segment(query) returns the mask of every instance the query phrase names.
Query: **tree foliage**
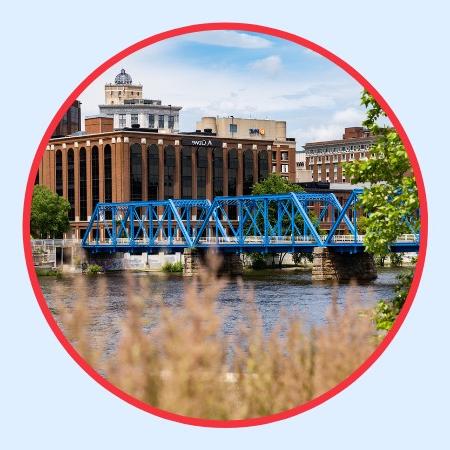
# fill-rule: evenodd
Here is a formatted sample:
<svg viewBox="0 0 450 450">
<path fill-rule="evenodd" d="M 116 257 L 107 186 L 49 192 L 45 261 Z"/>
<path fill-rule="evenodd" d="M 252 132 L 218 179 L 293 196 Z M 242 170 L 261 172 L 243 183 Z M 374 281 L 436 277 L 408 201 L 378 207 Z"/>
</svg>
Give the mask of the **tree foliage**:
<svg viewBox="0 0 450 450">
<path fill-rule="evenodd" d="M 68 213 L 70 210 L 70 205 L 68 201 L 54 193 L 45 186 L 36 185 L 33 192 L 31 210 L 31 218 L 30 225 L 31 235 L 36 238 L 54 238 L 60 236 L 69 229 L 69 225 Z"/>
<path fill-rule="evenodd" d="M 303 188 L 300 186 L 291 182 L 284 177 L 276 173 L 272 173 L 265 179 L 261 181 L 254 184 L 252 188 L 252 194 L 254 195 L 275 194 L 279 194 L 293 192 L 303 192 Z"/>
<path fill-rule="evenodd" d="M 393 241 L 401 234 L 419 230 L 416 215 L 419 206 L 417 188 L 407 153 L 401 140 L 395 129 L 391 127 L 379 125 L 379 120 L 387 116 L 373 97 L 365 90 L 361 98 L 362 104 L 366 107 L 367 115 L 363 125 L 376 137 L 376 141 L 370 151 L 372 155 L 366 160 L 355 160 L 344 165 L 346 176 L 353 184 L 360 183 L 370 183 L 370 187 L 365 189 L 360 198 L 360 205 L 367 216 L 365 226 L 366 230 L 364 243 L 367 251 L 375 254 L 386 255 L 389 251 L 389 243 Z M 405 222 L 404 217 L 412 218 L 411 223 Z"/>
</svg>

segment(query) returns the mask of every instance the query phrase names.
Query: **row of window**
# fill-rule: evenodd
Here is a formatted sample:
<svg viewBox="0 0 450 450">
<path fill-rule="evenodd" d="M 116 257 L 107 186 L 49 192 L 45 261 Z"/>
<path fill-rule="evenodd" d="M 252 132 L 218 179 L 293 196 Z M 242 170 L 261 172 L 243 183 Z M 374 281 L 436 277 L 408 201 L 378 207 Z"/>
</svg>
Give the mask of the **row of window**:
<svg viewBox="0 0 450 450">
<path fill-rule="evenodd" d="M 145 125 L 149 128 L 165 128 L 165 115 L 148 114 L 148 120 L 147 124 L 141 124 L 139 125 L 145 126 Z M 127 126 L 127 114 L 118 114 L 118 122 L 119 128 L 123 128 Z M 167 126 L 169 129 L 173 129 L 175 125 L 175 115 L 167 115 Z M 139 119 L 139 114 L 130 114 L 130 122 L 131 126 L 139 124 Z"/>
<path fill-rule="evenodd" d="M 130 201 L 142 201 L 142 179 L 143 175 L 142 164 L 142 145 L 135 143 L 130 146 Z M 147 147 L 148 187 L 147 196 L 149 200 L 155 200 L 159 198 L 159 149 L 157 145 L 153 144 Z M 181 151 L 181 198 L 192 198 L 193 193 L 192 156 L 192 147 L 183 147 Z M 175 148 L 171 145 L 164 147 L 164 198 L 174 198 L 175 171 L 176 167 L 175 154 Z M 196 165 L 197 179 L 197 198 L 206 198 L 206 186 L 208 166 L 208 149 L 199 147 L 196 151 L 197 161 Z M 224 181 L 223 170 L 223 148 L 215 148 L 212 152 L 212 174 L 213 196 L 223 196 L 223 185 Z M 227 156 L 228 168 L 228 195 L 237 195 L 238 158 L 237 149 L 230 149 Z M 251 186 L 255 183 L 253 172 L 253 151 L 245 150 L 243 154 L 243 195 L 251 194 Z M 258 181 L 268 177 L 268 152 L 263 150 L 258 153 Z"/>
<path fill-rule="evenodd" d="M 362 149 L 368 149 L 373 145 L 371 144 L 355 144 L 351 145 L 339 146 L 332 147 L 316 148 L 312 149 L 308 149 L 308 156 L 313 156 L 316 154 L 322 153 L 345 152 L 354 151 Z"/>
<path fill-rule="evenodd" d="M 87 168 L 86 149 L 81 146 L 79 154 L 79 190 L 80 220 L 87 220 Z M 75 174 L 74 151 L 71 147 L 67 153 L 67 199 L 70 203 L 69 220 L 75 220 Z M 91 186 L 92 206 L 94 209 L 99 200 L 100 183 L 99 168 L 99 151 L 97 146 L 93 146 L 91 154 L 91 173 L 92 181 Z M 110 145 L 106 145 L 104 149 L 104 194 L 105 202 L 112 202 L 112 174 L 111 151 Z M 63 196 L 63 171 L 62 150 L 57 150 L 55 156 L 55 188 L 58 195 Z"/>
</svg>

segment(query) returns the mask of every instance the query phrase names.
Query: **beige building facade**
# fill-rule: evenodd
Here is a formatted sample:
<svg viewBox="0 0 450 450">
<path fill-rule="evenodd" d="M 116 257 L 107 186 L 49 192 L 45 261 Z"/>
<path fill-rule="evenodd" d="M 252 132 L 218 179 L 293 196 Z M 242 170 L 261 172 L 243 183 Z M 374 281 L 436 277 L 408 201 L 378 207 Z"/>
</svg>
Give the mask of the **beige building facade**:
<svg viewBox="0 0 450 450">
<path fill-rule="evenodd" d="M 281 141 L 282 142 L 287 141 L 286 130 L 286 122 L 273 120 L 261 119 L 255 119 L 239 118 L 232 116 L 227 117 L 203 117 L 197 124 L 196 129 L 203 132 L 208 131 L 214 133 L 219 137 L 228 138 Z"/>
</svg>

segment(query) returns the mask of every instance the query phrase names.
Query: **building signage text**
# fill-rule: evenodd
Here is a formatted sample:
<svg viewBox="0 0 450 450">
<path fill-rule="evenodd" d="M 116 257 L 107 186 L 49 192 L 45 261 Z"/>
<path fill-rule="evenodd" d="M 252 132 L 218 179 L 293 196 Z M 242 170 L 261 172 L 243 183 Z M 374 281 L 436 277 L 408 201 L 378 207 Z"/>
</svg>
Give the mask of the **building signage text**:
<svg viewBox="0 0 450 450">
<path fill-rule="evenodd" d="M 200 147 L 198 146 L 209 147 L 217 147 L 221 145 L 220 141 L 208 139 L 183 139 L 182 141 L 182 145 L 185 146 L 195 146 Z"/>
</svg>

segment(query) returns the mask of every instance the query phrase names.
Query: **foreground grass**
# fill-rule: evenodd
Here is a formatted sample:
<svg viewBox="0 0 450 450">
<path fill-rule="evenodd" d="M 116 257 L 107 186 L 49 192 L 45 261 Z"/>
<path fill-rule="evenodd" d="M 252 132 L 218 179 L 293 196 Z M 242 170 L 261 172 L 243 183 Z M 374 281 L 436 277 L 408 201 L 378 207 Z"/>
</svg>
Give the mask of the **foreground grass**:
<svg viewBox="0 0 450 450">
<path fill-rule="evenodd" d="M 334 300 L 329 311 L 327 325 L 306 332 L 298 318 L 288 317 L 281 312 L 278 324 L 269 336 L 264 335 L 261 317 L 257 310 L 250 293 L 244 306 L 246 318 L 240 325 L 238 334 L 232 338 L 224 336 L 223 329 L 224 318 L 217 310 L 217 299 L 227 280 L 215 276 L 220 263 L 212 258 L 209 270 L 203 270 L 186 288 L 183 307 L 176 311 L 160 303 L 156 325 L 149 328 L 144 319 L 145 302 L 141 296 L 130 294 L 127 313 L 120 325 L 120 336 L 115 352 L 106 357 L 104 347 L 92 341 L 92 327 L 102 312 L 101 304 L 92 309 L 82 284 L 76 290 L 81 294 L 71 309 L 61 299 L 57 305 L 58 319 L 66 335 L 83 357 L 108 380 L 127 393 L 153 406 L 172 412 L 192 417 L 227 420 L 257 417 L 276 413 L 305 403 L 332 388 L 349 376 L 372 352 L 378 343 L 370 313 L 363 311 L 357 299 L 348 299 L 345 308 L 339 308 Z M 107 332 L 103 339 L 108 342 Z"/>
</svg>

